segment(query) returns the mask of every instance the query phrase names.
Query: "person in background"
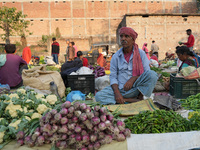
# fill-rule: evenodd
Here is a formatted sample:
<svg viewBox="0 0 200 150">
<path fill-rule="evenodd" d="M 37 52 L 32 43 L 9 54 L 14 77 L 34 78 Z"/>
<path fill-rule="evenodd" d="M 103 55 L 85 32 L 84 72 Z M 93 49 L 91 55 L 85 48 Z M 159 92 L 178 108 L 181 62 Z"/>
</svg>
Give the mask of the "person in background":
<svg viewBox="0 0 200 150">
<path fill-rule="evenodd" d="M 67 56 L 67 60 L 69 61 L 73 61 L 75 57 L 75 50 L 73 46 L 73 44 L 71 41 L 69 44 L 69 48 Z"/>
<path fill-rule="evenodd" d="M 147 43 L 144 43 L 143 48 L 142 46 L 142 50 L 144 50 L 144 52 L 145 52 L 148 59 L 150 59 L 149 52 L 147 48 Z"/>
<path fill-rule="evenodd" d="M 194 36 L 192 34 L 192 30 L 191 29 L 187 29 L 186 32 L 188 36 L 189 34 L 188 41 L 186 43 L 180 42 L 179 41 L 180 46 L 182 44 L 186 45 L 189 49 L 191 51 L 193 51 L 193 47 L 195 40 Z"/>
<path fill-rule="evenodd" d="M 180 46 L 182 47 L 176 47 L 176 53 L 178 57 L 182 62 L 182 63 L 179 68 L 179 71 L 183 68 L 190 66 L 194 66 L 195 68 L 195 60 L 192 56 L 193 54 L 194 53 L 190 51 L 188 47 L 184 46 Z"/>
<path fill-rule="evenodd" d="M 70 40 L 68 39 L 67 38 L 66 43 L 67 45 L 65 58 L 65 63 L 67 60 L 67 55 L 69 50 L 69 46 Z"/>
<path fill-rule="evenodd" d="M 72 72 L 76 72 L 79 68 L 83 66 L 83 62 L 82 57 L 83 59 L 82 55 L 83 55 L 81 51 L 78 51 L 77 54 L 78 57 L 71 61 L 66 61 L 61 67 L 61 76 L 64 82 L 65 86 L 68 86 L 67 76 L 71 74 Z"/>
<path fill-rule="evenodd" d="M 52 39 L 53 43 L 52 44 L 52 54 L 53 60 L 57 65 L 58 63 L 58 59 L 60 48 L 59 43 L 57 42 L 55 37 L 53 38 Z"/>
<path fill-rule="evenodd" d="M 156 44 L 154 40 L 152 42 L 150 55 L 151 57 L 154 52 L 158 52 L 159 48 L 157 44 Z"/>
<path fill-rule="evenodd" d="M 105 67 L 107 64 L 106 59 L 105 59 L 103 54 L 101 53 L 99 53 L 99 55 L 97 59 L 97 64 L 101 66 L 101 67 Z"/>
<path fill-rule="evenodd" d="M 77 56 L 78 49 L 74 42 L 72 42 L 72 43 L 73 47 L 75 50 L 75 59 Z"/>
<path fill-rule="evenodd" d="M 160 65 L 159 61 L 158 60 L 158 52 L 154 52 L 150 59 L 151 61 L 151 59 L 156 60 L 159 65 Z"/>
<path fill-rule="evenodd" d="M 95 97 L 96 101 L 104 105 L 109 104 L 114 104 L 118 103 L 123 104 L 126 102 L 136 102 L 142 100 L 143 96 L 150 97 L 152 93 L 158 78 L 156 73 L 150 69 L 149 65 L 149 61 L 144 51 L 138 48 L 138 46 L 135 42 L 138 34 L 130 27 L 122 27 L 119 31 L 120 36 L 120 40 L 123 47 L 116 52 L 113 56 L 111 60 L 110 69 L 110 84 L 111 85 L 96 93 Z"/>
<path fill-rule="evenodd" d="M 30 61 L 32 56 L 31 53 L 30 44 L 26 44 L 28 45 L 23 49 L 22 56 L 22 57 L 27 63 L 28 65 Z"/>
<path fill-rule="evenodd" d="M 78 51 L 77 54 L 77 59 L 80 59 L 82 61 L 83 65 L 83 66 L 88 67 L 88 62 L 87 58 L 83 57 L 83 53 L 80 51 Z"/>
<path fill-rule="evenodd" d="M 15 44 L 8 44 L 6 45 L 5 46 L 5 51 L 6 55 L 2 54 L 1 56 L 0 54 L 0 83 L 3 84 L 8 84 L 12 90 L 13 89 L 18 88 L 23 85 L 22 76 L 21 78 L 21 73 L 23 69 L 28 69 L 26 61 L 21 58 L 20 56 L 16 55 L 15 56 L 16 48 Z"/>
</svg>

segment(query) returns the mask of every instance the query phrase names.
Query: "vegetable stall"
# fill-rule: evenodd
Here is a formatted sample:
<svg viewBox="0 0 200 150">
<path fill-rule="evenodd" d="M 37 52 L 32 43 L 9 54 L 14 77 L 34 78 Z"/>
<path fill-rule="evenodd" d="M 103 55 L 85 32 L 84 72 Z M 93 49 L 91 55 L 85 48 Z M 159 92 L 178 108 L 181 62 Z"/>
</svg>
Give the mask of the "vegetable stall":
<svg viewBox="0 0 200 150">
<path fill-rule="evenodd" d="M 69 148 L 76 149 L 99 149 L 102 145 L 109 144 L 114 140 L 120 142 L 125 141 L 126 137 L 130 137 L 130 130 L 126 128 L 124 122 L 118 119 L 114 118 L 113 114 L 106 109 L 108 108 L 100 106 L 98 103 L 92 102 L 89 104 L 83 103 L 84 101 L 79 102 L 79 101 L 72 103 L 68 101 L 63 100 L 63 102 L 58 101 L 56 95 L 45 95 L 36 93 L 32 90 L 18 89 L 15 93 L 7 94 L 3 94 L 0 96 L 1 102 L 1 111 L 0 115 L 1 119 L 0 121 L 1 125 L 0 129 L 1 141 L 0 149 L 7 144 L 12 140 L 16 139 L 17 145 L 20 146 L 25 145 L 29 147 L 40 146 L 47 144 L 51 144 L 52 149 L 60 148 L 59 149 Z"/>
<path fill-rule="evenodd" d="M 109 106 L 103 106 L 93 101 L 76 101 L 72 102 L 66 101 L 66 96 L 60 101 L 56 95 L 52 94 L 39 94 L 32 90 L 26 90 L 22 88 L 8 94 L 0 94 L 0 149 L 8 150 L 13 149 L 17 146 L 19 150 L 26 149 L 50 150 L 75 149 L 87 150 L 106 149 L 129 149 L 127 150 L 135 149 L 140 150 L 147 149 L 184 149 L 199 148 L 200 146 L 199 140 L 200 136 L 200 95 L 198 94 L 190 96 L 179 101 L 184 109 L 184 110 L 189 112 L 187 118 L 183 117 L 180 113 L 170 110 L 171 111 L 155 109 L 142 111 L 140 113 L 123 117 L 123 113 L 118 109 L 115 111 L 110 111 Z M 169 82 L 170 74 L 161 70 L 160 68 L 150 68 L 160 74 L 159 83 Z M 105 71 L 100 66 L 90 66 L 96 78 L 105 75 Z M 48 67 L 49 70 L 60 71 L 53 67 Z M 172 62 L 171 62 L 166 65 L 172 65 Z M 120 107 L 128 106 L 124 104 Z M 69 88 L 67 88 L 67 96 Z M 134 105 L 137 105 L 137 101 Z"/>
</svg>

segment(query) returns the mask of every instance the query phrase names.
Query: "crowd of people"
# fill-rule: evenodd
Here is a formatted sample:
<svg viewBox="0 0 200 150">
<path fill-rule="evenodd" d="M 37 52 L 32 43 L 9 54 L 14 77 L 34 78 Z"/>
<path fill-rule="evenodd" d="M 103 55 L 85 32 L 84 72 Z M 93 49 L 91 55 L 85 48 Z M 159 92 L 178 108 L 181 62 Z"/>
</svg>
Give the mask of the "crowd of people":
<svg viewBox="0 0 200 150">
<path fill-rule="evenodd" d="M 149 68 L 154 64 L 151 62 L 156 62 L 158 67 L 160 64 L 158 60 L 159 47 L 154 40 L 152 41 L 150 53 L 147 47 L 147 43 L 144 43 L 142 49 L 139 49 L 135 41 L 138 35 L 136 31 L 129 27 L 122 27 L 119 33 L 122 47 L 113 55 L 110 64 L 110 84 L 111 85 L 96 93 L 95 99 L 103 104 L 114 104 L 119 103 L 121 104 L 129 102 L 136 102 L 142 100 L 143 96 L 150 97 L 152 93 L 158 78 L 157 74 Z M 15 55 L 16 50 L 16 46 L 13 44 L 7 44 L 5 47 L 5 54 L 0 56 L 0 84 L 8 84 L 12 88 L 17 88 L 23 85 L 21 74 L 21 69 L 27 69 L 27 65 L 30 61 L 31 57 L 31 51 L 29 45 L 23 49 L 22 57 Z M 177 46 L 175 53 L 177 54 L 179 63 L 179 71 L 185 67 L 192 66 L 199 67 L 200 57 L 194 53 L 193 48 L 194 43 L 195 39 L 190 28 L 186 32 L 189 37 L 187 42 L 179 42 L 180 46 Z M 61 76 L 63 77 L 73 72 L 77 71 L 80 67 L 89 65 L 87 58 L 83 58 L 83 53 L 77 49 L 74 42 L 70 42 L 70 40 L 66 40 L 67 48 L 66 47 L 65 63 L 61 67 Z M 52 38 L 52 42 L 51 53 L 54 61 L 57 65 L 59 62 L 58 58 L 60 51 L 60 46 L 56 39 L 57 38 Z M 105 61 L 102 61 L 104 57 L 100 53 L 98 61 L 99 65 L 104 65 Z"/>
</svg>

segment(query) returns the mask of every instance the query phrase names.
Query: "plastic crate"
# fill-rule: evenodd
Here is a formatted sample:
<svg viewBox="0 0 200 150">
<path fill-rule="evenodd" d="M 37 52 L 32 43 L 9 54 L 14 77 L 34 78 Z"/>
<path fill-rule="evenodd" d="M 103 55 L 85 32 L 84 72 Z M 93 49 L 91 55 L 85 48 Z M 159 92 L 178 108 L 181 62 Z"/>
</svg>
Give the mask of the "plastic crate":
<svg viewBox="0 0 200 150">
<path fill-rule="evenodd" d="M 194 94 L 200 93 L 200 87 L 197 82 L 197 81 L 193 79 L 194 80 L 185 80 L 184 78 L 176 77 L 176 74 L 170 74 L 170 91 L 169 89 L 170 94 L 176 98 L 186 98 L 191 95 L 196 95 Z"/>
<path fill-rule="evenodd" d="M 85 94 L 87 94 L 91 92 L 91 93 L 95 94 L 95 76 L 94 74 L 91 74 L 87 75 L 68 75 L 67 78 L 67 87 L 71 87 L 72 90 L 78 90 Z"/>
</svg>

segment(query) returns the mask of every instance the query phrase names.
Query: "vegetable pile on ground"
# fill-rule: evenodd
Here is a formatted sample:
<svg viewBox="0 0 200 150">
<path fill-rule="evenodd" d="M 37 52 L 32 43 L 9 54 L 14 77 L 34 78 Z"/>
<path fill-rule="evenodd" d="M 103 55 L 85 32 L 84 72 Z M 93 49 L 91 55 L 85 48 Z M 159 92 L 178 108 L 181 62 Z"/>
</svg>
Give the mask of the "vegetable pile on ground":
<svg viewBox="0 0 200 150">
<path fill-rule="evenodd" d="M 88 68 L 92 69 L 94 74 L 95 74 L 95 78 L 97 78 L 105 75 L 105 71 L 103 67 L 99 66 L 90 66 L 92 65 L 88 66 Z"/>
<path fill-rule="evenodd" d="M 168 60 L 170 61 L 166 61 L 168 62 L 166 63 L 168 67 L 171 66 L 175 66 L 176 64 L 177 63 L 173 60 Z"/>
<path fill-rule="evenodd" d="M 49 71 L 56 71 L 60 72 L 59 66 L 46 66 L 46 70 Z"/>
<path fill-rule="evenodd" d="M 162 82 L 169 82 L 170 78 L 170 73 L 166 72 L 162 72 L 162 70 L 160 68 L 154 67 L 149 68 L 154 71 L 158 74 L 160 74 L 159 81 Z"/>
<path fill-rule="evenodd" d="M 124 121 L 126 125 L 127 126 L 125 127 L 130 129 L 132 133 L 136 134 L 147 133 L 158 133 L 177 132 L 181 132 L 195 130 L 200 130 L 200 124 L 200 119 L 195 119 L 197 118 L 196 115 L 192 116 L 189 121 L 185 118 L 184 118 L 179 114 L 173 111 L 157 110 L 152 112 L 150 111 L 146 111 L 132 117 L 130 117 Z"/>
<path fill-rule="evenodd" d="M 18 144 L 21 145 L 25 144 L 30 147 L 35 146 L 40 146 L 46 143 L 52 143 L 53 147 L 61 149 L 70 148 L 76 149 L 80 149 L 84 150 L 85 149 L 93 150 L 100 149 L 101 145 L 108 144 L 112 142 L 112 140 L 123 141 L 130 136 L 130 130 L 125 128 L 125 123 L 119 120 L 115 120 L 112 114 L 108 112 L 106 108 L 98 106 L 92 107 L 89 106 L 84 103 L 76 102 L 72 105 L 69 101 L 65 101 L 67 102 L 63 103 L 60 109 L 53 109 L 45 114 L 39 121 L 40 126 L 35 130 L 32 135 L 29 130 L 22 131 L 18 132 L 17 136 Z"/>
<path fill-rule="evenodd" d="M 5 94 L 0 96 L 0 143 L 3 143 L 0 147 L 2 146 L 12 139 L 16 139 L 16 133 L 20 130 L 22 130 L 27 127 L 28 123 L 32 120 L 36 119 L 41 118 L 44 113 L 53 108 L 58 104 L 61 102 L 56 100 L 57 99 L 56 95 L 48 95 L 46 96 L 42 94 L 38 94 L 31 90 L 19 89 L 14 93 L 12 93 L 8 95 Z"/>
<path fill-rule="evenodd" d="M 180 100 L 181 104 L 181 106 L 185 108 L 186 109 L 191 110 L 189 109 L 193 110 L 200 111 L 200 93 L 199 93 L 195 95 L 192 95 L 186 98 L 187 99 L 182 99 Z"/>
</svg>

